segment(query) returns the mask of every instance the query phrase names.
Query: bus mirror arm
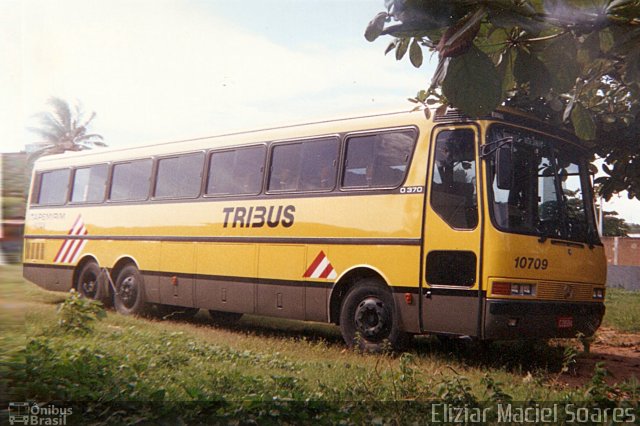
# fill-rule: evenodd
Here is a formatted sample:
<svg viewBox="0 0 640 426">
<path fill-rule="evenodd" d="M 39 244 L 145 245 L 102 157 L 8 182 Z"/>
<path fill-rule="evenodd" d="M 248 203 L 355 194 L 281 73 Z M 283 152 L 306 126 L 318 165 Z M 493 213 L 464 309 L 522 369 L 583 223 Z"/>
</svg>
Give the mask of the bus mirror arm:
<svg viewBox="0 0 640 426">
<path fill-rule="evenodd" d="M 485 159 L 489 157 L 495 153 L 499 149 L 506 146 L 512 146 L 514 141 L 513 136 L 509 136 L 492 141 L 481 146 L 480 158 Z"/>
</svg>

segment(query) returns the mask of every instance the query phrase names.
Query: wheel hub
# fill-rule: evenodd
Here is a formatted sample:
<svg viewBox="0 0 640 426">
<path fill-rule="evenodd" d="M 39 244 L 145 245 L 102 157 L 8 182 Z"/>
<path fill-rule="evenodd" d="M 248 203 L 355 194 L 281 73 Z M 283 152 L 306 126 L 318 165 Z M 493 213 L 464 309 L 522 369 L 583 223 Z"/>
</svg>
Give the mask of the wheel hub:
<svg viewBox="0 0 640 426">
<path fill-rule="evenodd" d="M 388 311 L 384 303 L 379 299 L 375 297 L 369 297 L 360 302 L 356 309 L 355 316 L 355 323 L 358 331 L 366 338 L 378 337 L 383 330 L 387 327 L 388 321 Z"/>
<path fill-rule="evenodd" d="M 119 291 L 119 295 L 122 301 L 127 307 L 131 307 L 135 302 L 137 291 L 137 285 L 134 277 L 130 276 L 122 281 Z"/>
<path fill-rule="evenodd" d="M 97 280 L 93 277 L 85 280 L 81 283 L 83 292 L 86 296 L 93 297 L 95 296 L 97 289 Z"/>
</svg>

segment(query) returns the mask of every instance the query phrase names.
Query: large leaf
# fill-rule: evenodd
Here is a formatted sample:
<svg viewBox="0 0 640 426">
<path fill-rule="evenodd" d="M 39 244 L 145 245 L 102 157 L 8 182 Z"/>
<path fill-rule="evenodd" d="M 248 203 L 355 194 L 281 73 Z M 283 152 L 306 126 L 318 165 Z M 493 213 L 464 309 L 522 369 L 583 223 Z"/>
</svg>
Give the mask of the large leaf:
<svg viewBox="0 0 640 426">
<path fill-rule="evenodd" d="M 577 61 L 577 50 L 576 41 L 572 34 L 566 34 L 554 40 L 544 51 L 542 55 L 542 59 L 546 66 L 551 72 L 552 81 L 553 87 L 557 93 L 564 93 L 568 92 L 575 86 L 576 80 L 581 71 Z"/>
<path fill-rule="evenodd" d="M 576 135 L 581 139 L 586 140 L 594 140 L 596 135 L 596 125 L 589 111 L 580 104 L 576 102 L 571 113 L 571 118 Z"/>
<path fill-rule="evenodd" d="M 476 47 L 472 46 L 466 54 L 451 59 L 442 86 L 443 93 L 453 106 L 472 116 L 481 116 L 489 113 L 499 106 L 502 100 L 502 81 L 490 58 Z"/>
<path fill-rule="evenodd" d="M 440 53 L 440 57 L 454 57 L 464 54 L 471 46 L 480 29 L 482 20 L 486 14 L 486 10 L 481 6 L 476 11 L 457 22 L 446 30 L 435 49 Z"/>
<path fill-rule="evenodd" d="M 365 39 L 371 42 L 378 38 L 381 34 L 384 28 L 384 25 L 387 20 L 389 15 L 385 12 L 380 12 L 370 21 L 365 31 Z"/>
<path fill-rule="evenodd" d="M 517 83 L 514 74 L 514 67 L 518 52 L 516 49 L 508 49 L 502 56 L 500 64 L 498 66 L 498 71 L 502 81 L 501 86 L 502 92 L 502 96 L 506 97 L 508 92 L 514 89 Z"/>
<path fill-rule="evenodd" d="M 524 84 L 529 83 L 530 89 L 530 94 L 532 98 L 542 97 L 547 94 L 551 86 L 551 79 L 549 73 L 543 62 L 539 60 L 535 54 L 530 53 L 523 49 L 519 49 L 514 66 L 514 75 L 519 84 Z"/>
<path fill-rule="evenodd" d="M 396 50 L 395 57 L 396 55 L 396 60 L 401 60 L 404 56 L 406 53 L 409 46 L 409 39 L 407 38 L 402 38 L 404 39 L 399 39 L 397 44 L 396 46 Z"/>
<path fill-rule="evenodd" d="M 422 50 L 420 46 L 417 38 L 414 38 L 413 42 L 411 43 L 409 52 L 410 56 L 410 60 L 413 66 L 418 68 L 422 65 L 423 61 L 423 57 Z"/>
</svg>

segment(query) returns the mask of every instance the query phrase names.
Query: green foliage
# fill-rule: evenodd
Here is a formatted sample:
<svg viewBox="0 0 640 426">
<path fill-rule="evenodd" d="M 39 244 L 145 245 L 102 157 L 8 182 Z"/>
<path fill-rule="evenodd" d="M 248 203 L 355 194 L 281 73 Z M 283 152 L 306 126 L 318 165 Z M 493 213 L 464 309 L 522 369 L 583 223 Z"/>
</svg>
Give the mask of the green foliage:
<svg viewBox="0 0 640 426">
<path fill-rule="evenodd" d="M 603 236 L 616 237 L 627 236 L 631 229 L 630 224 L 628 224 L 624 218 L 618 217 L 618 213 L 614 211 L 603 211 Z"/>
<path fill-rule="evenodd" d="M 444 378 L 436 387 L 436 398 L 444 403 L 459 407 L 477 407 L 480 405 L 478 399 L 472 391 L 468 378 L 458 375 L 456 375 L 450 378 Z"/>
<path fill-rule="evenodd" d="M 24 218 L 26 208 L 24 199 L 20 197 L 2 197 L 2 217 L 6 219 Z"/>
<path fill-rule="evenodd" d="M 422 54 L 417 51 L 423 47 L 438 53 L 439 62 L 430 87 L 412 101 L 427 106 L 435 101 L 458 108 L 472 116 L 480 116 L 504 103 L 533 113 L 556 124 L 571 126 L 578 137 L 591 143 L 593 153 L 605 158 L 606 165 L 602 170 L 608 175 L 597 179 L 602 185 L 602 193 L 608 200 L 613 193 L 627 190 L 630 198 L 640 198 L 640 50 L 639 1 L 600 0 L 589 2 L 546 0 L 499 0 L 479 1 L 457 0 L 443 1 L 385 0 L 386 11 L 378 14 L 370 23 L 365 33 L 367 40 L 372 41 L 382 35 L 395 37 L 385 52 L 396 51 L 396 59 L 401 60 L 411 45 L 410 60 L 418 68 L 422 63 Z"/>
<path fill-rule="evenodd" d="M 93 321 L 93 332 L 61 332 L 53 323 L 56 318 L 53 306 L 61 300 L 57 295 L 27 284 L 19 278 L 19 267 L 8 267 L 0 291 L 0 297 L 29 310 L 21 326 L 8 327 L 0 320 L 3 339 L 15 339 L 14 349 L 0 357 L 0 389 L 11 389 L 11 401 L 79 401 L 71 421 L 91 424 L 421 424 L 432 418 L 432 402 L 450 401 L 480 408 L 510 401 L 532 401 L 542 403 L 569 401 L 575 404 L 613 404 L 600 398 L 606 396 L 619 406 L 638 400 L 640 389 L 637 382 L 606 384 L 598 373 L 588 386 L 574 389 L 555 386 L 552 379 L 562 366 L 563 347 L 540 342 L 506 342 L 487 346 L 454 340 L 443 343 L 434 338 L 419 337 L 411 354 L 363 354 L 345 349 L 337 331 L 325 325 L 249 317 L 233 327 L 214 327 L 201 316 L 190 322 L 159 321 L 110 315 L 102 321 Z M 611 311 L 610 291 L 608 295 L 608 316 Z"/>
<path fill-rule="evenodd" d="M 57 311 L 58 319 L 58 325 L 62 331 L 83 334 L 91 332 L 94 327 L 94 321 L 103 319 L 107 316 L 101 302 L 82 297 L 75 289 L 72 289 L 63 303 L 60 304 Z"/>
<path fill-rule="evenodd" d="M 484 374 L 486 375 L 481 379 L 481 383 L 486 387 L 487 393 L 487 399 L 495 403 L 507 403 L 512 402 L 513 398 L 510 394 L 506 393 L 503 389 L 503 384 L 497 381 L 488 374 Z"/>
<path fill-rule="evenodd" d="M 613 288 L 608 288 L 606 294 L 606 314 L 603 321 L 603 325 L 625 332 L 640 332 L 640 292 Z"/>
<path fill-rule="evenodd" d="M 0 160 L 2 163 L 2 197 L 7 197 L 15 199 L 24 199 L 28 188 L 29 177 L 29 171 L 27 168 L 27 153 L 4 153 L 0 155 Z"/>
<path fill-rule="evenodd" d="M 579 354 L 578 350 L 572 346 L 567 346 L 564 351 L 562 366 L 561 373 L 567 373 L 571 375 L 575 375 L 576 373 L 577 361 L 577 357 Z"/>
<path fill-rule="evenodd" d="M 474 99 L 474 103 L 469 105 L 467 112 L 474 116 L 480 116 L 488 114 L 496 107 L 501 98 L 501 80 L 490 58 L 478 48 L 472 46 L 466 54 L 451 59 L 448 66 L 447 77 L 442 84 L 442 92 L 452 104 L 458 104 L 468 99 Z"/>
</svg>

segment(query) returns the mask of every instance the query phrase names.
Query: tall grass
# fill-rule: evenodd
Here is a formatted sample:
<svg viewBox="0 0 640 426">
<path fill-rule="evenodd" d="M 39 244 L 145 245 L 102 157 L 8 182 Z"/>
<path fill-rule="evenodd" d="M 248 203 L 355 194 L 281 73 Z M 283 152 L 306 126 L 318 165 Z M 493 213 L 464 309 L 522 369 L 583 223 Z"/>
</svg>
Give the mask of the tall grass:
<svg viewBox="0 0 640 426">
<path fill-rule="evenodd" d="M 620 331 L 627 332 L 640 332 L 640 291 L 628 291 L 623 289 L 609 288 L 606 295 L 606 313 L 603 321 L 603 325 L 614 328 Z"/>
<path fill-rule="evenodd" d="M 487 346 L 454 341 L 443 342 L 429 337 L 417 338 L 411 353 L 400 354 L 365 355 L 346 349 L 336 328 L 332 326 L 247 316 L 236 325 L 227 327 L 213 326 L 203 314 L 188 322 L 154 320 L 119 316 L 110 310 L 103 320 L 92 321 L 93 326 L 79 333 L 61 323 L 55 307 L 63 300 L 60 295 L 46 292 L 22 281 L 17 268 L 8 268 L 8 280 L 3 279 L 0 303 L 13 303 L 22 314 L 21 326 L 3 328 L 3 338 L 16 342 L 9 351 L 4 352 L 1 370 L 4 389 L 2 399 L 48 401 L 53 400 L 82 401 L 83 421 L 134 423 L 139 421 L 192 422 L 318 423 L 322 424 L 375 422 L 401 424 L 427 420 L 433 408 L 428 402 L 435 401 L 478 407 L 502 401 L 581 401 L 588 404 L 602 398 L 615 404 L 626 404 L 639 396 L 637 383 L 622 383 L 612 387 L 602 380 L 577 389 L 560 386 L 554 380 L 568 362 L 564 346 L 535 342 L 502 343 Z M 82 302 L 66 302 L 73 307 Z"/>
</svg>

